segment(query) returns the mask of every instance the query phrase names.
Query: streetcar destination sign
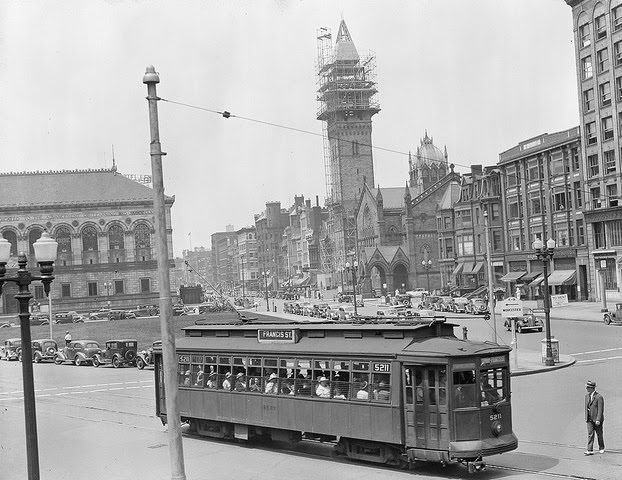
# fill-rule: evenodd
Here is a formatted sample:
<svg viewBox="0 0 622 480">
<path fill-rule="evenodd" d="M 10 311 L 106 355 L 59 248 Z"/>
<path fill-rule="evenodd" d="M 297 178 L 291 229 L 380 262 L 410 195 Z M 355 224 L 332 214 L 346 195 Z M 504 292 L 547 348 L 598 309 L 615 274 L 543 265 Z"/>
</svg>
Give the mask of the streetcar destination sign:
<svg viewBox="0 0 622 480">
<path fill-rule="evenodd" d="M 296 343 L 298 339 L 297 329 L 258 329 L 258 343 Z"/>
</svg>

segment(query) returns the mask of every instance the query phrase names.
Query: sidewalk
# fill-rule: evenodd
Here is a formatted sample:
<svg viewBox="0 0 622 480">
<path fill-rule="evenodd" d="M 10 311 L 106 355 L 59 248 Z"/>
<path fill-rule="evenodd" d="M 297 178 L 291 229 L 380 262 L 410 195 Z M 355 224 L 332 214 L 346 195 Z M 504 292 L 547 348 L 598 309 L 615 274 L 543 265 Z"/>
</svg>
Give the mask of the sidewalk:
<svg viewBox="0 0 622 480">
<path fill-rule="evenodd" d="M 553 366 L 546 366 L 542 360 L 541 352 L 537 351 L 523 350 L 519 350 L 510 352 L 510 366 L 511 376 L 520 376 L 546 372 L 572 366 L 577 361 L 574 357 L 567 355 L 559 354 L 559 361 Z M 286 318 L 298 323 L 302 322 L 307 323 L 322 323 L 325 319 L 312 317 L 302 317 L 298 315 L 280 312 L 274 312 L 247 310 L 250 314 L 255 314 L 260 318 L 273 317 Z M 584 311 L 593 310 L 596 304 L 593 302 L 584 302 L 581 304 L 573 304 L 555 309 L 562 319 L 569 319 L 570 314 L 576 314 L 578 318 L 586 315 Z M 586 321 L 601 321 L 600 307 L 598 304 L 598 315 L 600 319 L 590 313 L 586 316 L 593 320 Z M 576 305 L 581 305 L 581 308 L 577 308 Z"/>
</svg>

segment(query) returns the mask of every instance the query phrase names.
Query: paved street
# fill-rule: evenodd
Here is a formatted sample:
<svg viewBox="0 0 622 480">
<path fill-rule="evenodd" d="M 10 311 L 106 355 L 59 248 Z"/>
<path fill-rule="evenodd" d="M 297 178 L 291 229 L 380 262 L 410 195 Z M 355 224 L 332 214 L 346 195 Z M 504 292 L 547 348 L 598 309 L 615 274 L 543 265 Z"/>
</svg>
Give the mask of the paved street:
<svg viewBox="0 0 622 480">
<path fill-rule="evenodd" d="M 520 444 L 517 451 L 489 458 L 490 468 L 477 476 L 483 479 L 510 477 L 519 480 L 543 478 L 588 478 L 608 480 L 618 479 L 622 466 L 622 417 L 616 414 L 622 407 L 616 372 L 622 367 L 622 329 L 594 321 L 569 321 L 554 317 L 551 330 L 560 341 L 562 352 L 572 355 L 577 361 L 573 366 L 549 372 L 513 377 L 513 423 Z M 165 429 L 154 415 L 153 372 L 148 370 L 81 367 L 41 364 L 34 366 L 37 401 L 41 479 L 58 480 L 70 478 L 117 479 L 144 477 L 170 478 Z M 249 445 L 209 440 L 186 435 L 183 440 L 188 479 L 230 478 L 234 479 L 317 478 L 337 479 L 468 478 L 467 472 L 461 467 L 422 466 L 415 474 L 330 458 L 330 450 L 326 445 L 304 442 L 293 451 L 285 451 L 274 446 Z M 19 478 L 25 471 L 23 412 L 20 363 L 2 361 L 0 365 L 0 462 L 4 472 L 16 472 L 9 478 Z M 588 378 L 594 379 L 606 400 L 605 436 L 608 450 L 604 455 L 584 457 L 585 425 L 583 419 L 584 382 Z M 469 328 L 469 338 L 489 339 L 493 329 L 480 317 L 457 316 L 451 320 Z M 532 333 L 519 335 L 519 350 L 539 353 L 541 334 Z M 498 326 L 499 343 L 510 343 L 510 334 Z M 71 456 L 65 454 L 70 448 Z"/>
</svg>

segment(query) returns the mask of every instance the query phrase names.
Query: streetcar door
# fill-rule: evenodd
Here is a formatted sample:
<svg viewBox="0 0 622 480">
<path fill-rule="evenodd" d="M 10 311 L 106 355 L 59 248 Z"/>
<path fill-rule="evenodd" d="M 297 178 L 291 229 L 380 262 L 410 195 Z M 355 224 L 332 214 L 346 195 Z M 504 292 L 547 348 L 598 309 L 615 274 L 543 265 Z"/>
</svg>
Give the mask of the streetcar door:
<svg viewBox="0 0 622 480">
<path fill-rule="evenodd" d="M 406 431 L 406 445 L 427 449 L 447 449 L 449 439 L 448 430 L 447 396 L 447 366 L 404 366 L 404 396 Z"/>
</svg>

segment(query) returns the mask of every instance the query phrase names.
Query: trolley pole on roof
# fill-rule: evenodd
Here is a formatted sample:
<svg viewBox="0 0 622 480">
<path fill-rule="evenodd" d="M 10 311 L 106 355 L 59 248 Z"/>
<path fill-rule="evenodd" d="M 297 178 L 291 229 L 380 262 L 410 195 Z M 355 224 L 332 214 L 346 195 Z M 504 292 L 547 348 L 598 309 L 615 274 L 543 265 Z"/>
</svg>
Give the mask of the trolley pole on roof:
<svg viewBox="0 0 622 480">
<path fill-rule="evenodd" d="M 167 427 L 172 480 L 186 480 L 184 465 L 180 415 L 178 402 L 177 367 L 175 348 L 175 338 L 172 321 L 173 317 L 170 289 L 169 260 L 166 227 L 166 216 L 163 180 L 162 157 L 165 153 L 161 151 L 159 135 L 156 86 L 160 78 L 151 64 L 146 70 L 142 83 L 147 84 L 151 141 L 150 147 L 153 187 L 154 208 L 157 244 L 157 260 L 158 264 L 160 320 L 162 341 L 164 382 L 166 401 Z"/>
<path fill-rule="evenodd" d="M 483 214 L 484 218 L 485 226 L 486 252 L 488 284 L 488 307 L 493 326 L 494 343 L 498 343 L 496 321 L 496 317 L 494 309 L 495 305 L 493 283 L 493 274 L 491 253 L 489 233 L 489 224 L 488 211 L 484 210 Z"/>
</svg>

